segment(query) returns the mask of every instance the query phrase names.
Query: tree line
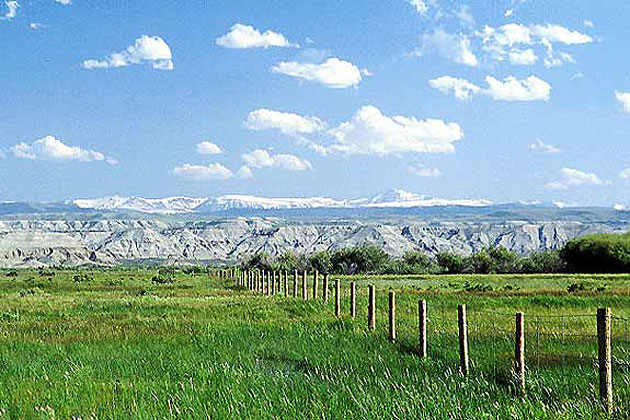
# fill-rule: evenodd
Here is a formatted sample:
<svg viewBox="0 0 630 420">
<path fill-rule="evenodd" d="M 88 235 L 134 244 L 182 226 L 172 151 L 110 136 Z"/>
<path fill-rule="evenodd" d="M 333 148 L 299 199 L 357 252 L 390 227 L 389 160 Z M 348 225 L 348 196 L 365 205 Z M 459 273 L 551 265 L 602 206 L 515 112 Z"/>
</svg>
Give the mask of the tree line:
<svg viewBox="0 0 630 420">
<path fill-rule="evenodd" d="M 568 241 L 562 249 L 536 252 L 525 255 L 520 255 L 501 246 L 484 248 L 469 255 L 463 255 L 451 252 L 440 252 L 435 256 L 419 251 L 411 251 L 404 254 L 402 258 L 393 258 L 379 247 L 372 245 L 362 245 L 344 249 L 319 251 L 308 255 L 288 252 L 275 256 L 265 252 L 260 252 L 243 259 L 240 263 L 242 269 L 319 271 L 324 274 L 464 274 L 527 273 L 605 273 L 630 272 L 630 233 L 623 234 L 598 234 L 578 238 Z"/>
</svg>

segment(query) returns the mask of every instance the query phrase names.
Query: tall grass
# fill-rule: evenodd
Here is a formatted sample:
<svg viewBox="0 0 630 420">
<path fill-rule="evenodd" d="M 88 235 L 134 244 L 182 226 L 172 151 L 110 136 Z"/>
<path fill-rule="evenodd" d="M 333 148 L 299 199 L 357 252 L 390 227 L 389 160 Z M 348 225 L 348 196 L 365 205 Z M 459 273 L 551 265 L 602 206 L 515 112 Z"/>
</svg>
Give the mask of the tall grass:
<svg viewBox="0 0 630 420">
<path fill-rule="evenodd" d="M 630 284 L 626 275 L 594 278 L 575 277 L 481 276 L 395 278 L 359 278 L 357 319 L 349 319 L 348 278 L 343 278 L 343 318 L 334 318 L 333 299 L 328 303 L 257 296 L 248 291 L 234 289 L 232 281 L 178 273 L 173 283 L 157 284 L 151 281 L 154 270 L 103 270 L 74 281 L 75 271 L 56 271 L 54 276 L 43 276 L 34 271 L 20 271 L 17 277 L 0 277 L 0 418 L 66 419 L 245 418 L 259 419 L 406 418 L 431 419 L 576 419 L 604 417 L 597 399 L 597 380 L 592 358 L 596 349 L 594 316 L 597 306 L 612 306 L 614 315 L 630 318 Z M 513 392 L 510 364 L 512 351 L 512 314 L 518 310 L 526 312 L 528 369 L 527 396 L 522 399 Z M 630 392 L 626 343 L 621 332 L 614 341 L 616 418 L 627 418 L 630 411 Z M 472 374 L 464 379 L 457 370 L 456 304 L 469 304 Z M 429 359 L 420 361 L 415 352 L 417 341 L 417 299 L 426 298 L 429 303 Z M 386 288 L 397 289 L 398 342 L 388 343 L 386 329 Z M 367 283 L 377 284 L 377 330 L 371 334 L 367 332 Z M 535 316 L 567 315 L 545 320 L 547 336 L 536 345 Z M 593 282 L 577 293 L 567 293 L 567 287 L 576 282 Z M 562 328 L 576 336 L 558 335 Z M 582 314 L 594 314 L 592 318 L 574 318 Z M 606 290 L 596 291 L 600 284 L 607 284 Z M 474 288 L 475 283 L 491 287 Z"/>
</svg>

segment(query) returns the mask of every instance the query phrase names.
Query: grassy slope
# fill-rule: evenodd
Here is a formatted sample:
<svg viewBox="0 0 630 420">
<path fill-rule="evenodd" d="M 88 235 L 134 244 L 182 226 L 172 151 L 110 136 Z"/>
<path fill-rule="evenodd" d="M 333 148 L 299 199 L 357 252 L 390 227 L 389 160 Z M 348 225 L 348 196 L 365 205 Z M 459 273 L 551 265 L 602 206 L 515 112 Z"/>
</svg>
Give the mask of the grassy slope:
<svg viewBox="0 0 630 420">
<path fill-rule="evenodd" d="M 156 285 L 149 281 L 154 272 L 142 270 L 95 272 L 93 281 L 75 283 L 72 272 L 58 272 L 51 280 L 32 271 L 20 272 L 18 278 L 0 277 L 0 418 L 311 418 L 419 418 L 423 419 L 594 418 L 600 416 L 592 357 L 595 353 L 594 316 L 573 318 L 567 315 L 593 314 L 598 306 L 612 306 L 614 315 L 630 317 L 630 276 L 480 276 L 393 278 L 359 278 L 358 318 L 334 319 L 333 305 L 280 298 L 271 299 L 232 289 L 229 284 L 203 276 L 192 277 L 181 274 L 173 285 Z M 518 310 L 526 312 L 529 374 L 527 399 L 515 398 L 511 390 L 512 313 Z M 614 321 L 617 418 L 626 418 L 630 410 L 629 361 L 626 322 Z M 457 373 L 456 304 L 469 304 L 472 376 L 464 379 Z M 421 362 L 415 354 L 417 320 L 416 304 L 419 296 L 429 300 L 431 359 Z M 386 340 L 386 290 L 391 286 L 398 291 L 399 340 L 394 345 Z M 369 334 L 365 331 L 367 304 L 365 286 L 369 281 L 379 287 L 377 332 Z M 571 283 L 585 283 L 585 291 L 575 294 L 565 292 Z M 345 313 L 348 307 L 347 278 L 343 278 Z M 536 320 L 535 315 L 555 316 Z"/>
</svg>

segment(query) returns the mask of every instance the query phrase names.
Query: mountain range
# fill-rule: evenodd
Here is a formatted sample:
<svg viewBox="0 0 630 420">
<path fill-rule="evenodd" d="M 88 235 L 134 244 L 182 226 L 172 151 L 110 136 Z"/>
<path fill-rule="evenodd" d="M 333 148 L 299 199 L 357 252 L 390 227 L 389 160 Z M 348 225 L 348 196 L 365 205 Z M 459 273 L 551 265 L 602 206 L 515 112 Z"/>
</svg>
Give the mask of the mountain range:
<svg viewBox="0 0 630 420">
<path fill-rule="evenodd" d="M 114 197 L 72 200 L 55 203 L 0 202 L 0 267 L 76 266 L 136 264 L 217 264 L 232 263 L 245 256 L 262 251 L 277 255 L 284 252 L 309 253 L 321 250 L 331 250 L 366 244 L 378 246 L 396 258 L 408 251 L 419 250 L 431 256 L 445 250 L 466 255 L 489 246 L 503 246 L 520 254 L 559 248 L 571 238 L 598 232 L 625 232 L 630 230 L 630 212 L 609 208 L 574 208 L 539 202 L 495 204 L 479 199 L 436 199 L 400 190 L 390 190 L 370 198 L 359 199 L 305 198 L 268 198 L 240 195 L 228 195 L 212 198 L 173 197 L 157 199 L 134 197 Z"/>
</svg>

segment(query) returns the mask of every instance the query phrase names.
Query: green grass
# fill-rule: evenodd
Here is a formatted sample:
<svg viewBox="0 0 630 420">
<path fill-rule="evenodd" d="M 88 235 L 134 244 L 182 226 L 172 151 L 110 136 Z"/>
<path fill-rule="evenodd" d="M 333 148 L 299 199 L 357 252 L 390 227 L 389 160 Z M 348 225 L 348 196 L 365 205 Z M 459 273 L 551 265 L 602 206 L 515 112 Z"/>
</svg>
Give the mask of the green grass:
<svg viewBox="0 0 630 420">
<path fill-rule="evenodd" d="M 600 306 L 612 306 L 614 316 L 630 319 L 630 275 L 589 276 L 439 276 L 342 278 L 344 317 L 334 318 L 332 281 L 328 303 L 260 296 L 233 287 L 232 283 L 203 275 L 178 275 L 173 283 L 161 285 L 150 282 L 155 270 L 89 271 L 88 280 L 74 282 L 75 271 L 55 271 L 53 276 L 35 271 L 19 271 L 15 279 L 0 271 L 0 418 L 68 419 L 245 418 L 259 419 L 406 418 L 431 419 L 567 419 L 604 418 L 597 397 L 595 311 Z M 626 320 L 613 320 L 615 418 L 630 417 L 630 345 Z M 515 396 L 510 366 L 513 352 L 513 313 L 525 311 L 528 373 L 526 398 Z M 470 337 L 471 375 L 465 379 L 458 372 L 456 311 L 458 303 L 468 304 Z M 421 297 L 429 302 L 429 360 L 417 358 L 417 302 Z M 391 344 L 387 339 L 387 289 L 397 290 L 398 341 Z M 367 332 L 367 283 L 377 285 L 377 331 Z M 348 283 L 358 280 L 357 319 L 348 317 Z M 571 284 L 583 284 L 575 294 L 566 291 Z"/>
</svg>

